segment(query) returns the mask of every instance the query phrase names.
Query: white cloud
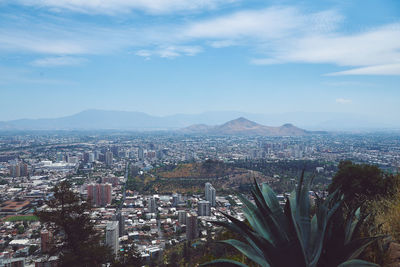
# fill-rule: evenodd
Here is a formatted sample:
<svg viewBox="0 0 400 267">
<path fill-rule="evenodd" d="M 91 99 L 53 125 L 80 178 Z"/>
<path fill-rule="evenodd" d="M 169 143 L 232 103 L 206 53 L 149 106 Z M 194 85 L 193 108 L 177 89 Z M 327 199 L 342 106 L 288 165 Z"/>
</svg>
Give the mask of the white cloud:
<svg viewBox="0 0 400 267">
<path fill-rule="evenodd" d="M 100 54 L 105 54 L 121 50 L 131 46 L 144 45 L 150 40 L 146 37 L 153 31 L 123 27 L 116 29 L 112 27 L 101 27 L 93 24 L 76 22 L 71 20 L 52 20 L 44 22 L 30 17 L 28 21 L 24 20 L 19 21 L 16 19 L 9 21 L 9 27 L 0 27 L 0 50 L 4 50 L 8 52 L 24 53 L 26 52 L 50 55 L 63 55 L 68 56 L 77 55 Z M 27 22 L 31 26 L 27 29 Z"/>
<path fill-rule="evenodd" d="M 155 49 L 151 50 L 140 50 L 135 53 L 138 56 L 144 57 L 148 59 L 152 56 L 158 56 L 164 58 L 173 58 L 185 55 L 186 56 L 193 56 L 201 52 L 202 48 L 198 46 L 167 46 L 165 47 L 159 47 Z"/>
<path fill-rule="evenodd" d="M 343 71 L 332 73 L 327 74 L 328 76 L 349 75 L 400 75 L 400 63 L 398 64 L 392 64 L 380 65 L 365 67 L 352 69 L 350 70 Z"/>
<path fill-rule="evenodd" d="M 49 36 L 42 36 L 34 34 L 27 32 L 22 32 L 10 30 L 11 31 L 0 30 L 0 48 L 19 52 L 24 51 L 28 51 L 36 53 L 55 54 L 80 54 L 87 53 L 90 51 L 81 43 L 73 40 L 52 38 Z"/>
<path fill-rule="evenodd" d="M 219 41 L 212 41 L 208 43 L 211 47 L 218 48 L 230 47 L 231 46 L 238 45 L 238 43 L 232 40 L 223 40 Z"/>
<path fill-rule="evenodd" d="M 151 51 L 145 50 L 140 50 L 136 52 L 135 55 L 148 58 L 152 55 Z"/>
<path fill-rule="evenodd" d="M 82 58 L 70 57 L 63 56 L 59 57 L 48 57 L 35 60 L 31 63 L 32 65 L 40 67 L 49 67 L 66 66 L 70 66 L 79 65 L 87 61 L 86 59 Z"/>
<path fill-rule="evenodd" d="M 300 38 L 289 52 L 283 59 L 294 61 L 301 61 L 315 63 L 334 63 L 341 66 L 364 66 L 382 64 L 390 62 L 400 62 L 400 25 L 389 25 L 380 28 L 361 33 L 350 35 L 342 35 L 338 34 L 314 36 L 307 36 Z"/>
<path fill-rule="evenodd" d="M 376 87 L 377 85 L 377 84 L 370 82 L 352 81 L 342 81 L 338 80 L 340 81 L 329 81 L 321 83 L 324 85 L 339 87 Z"/>
<path fill-rule="evenodd" d="M 400 24 L 390 24 L 353 33 L 342 33 L 338 30 L 344 18 L 333 10 L 307 14 L 294 7 L 272 7 L 262 10 L 242 11 L 217 18 L 205 20 L 189 25 L 184 33 L 186 36 L 196 39 L 215 39 L 208 43 L 213 47 L 223 47 L 235 44 L 247 45 L 255 48 L 256 52 L 265 55 L 264 57 L 253 58 L 250 62 L 257 65 L 265 65 L 294 62 L 298 63 L 333 64 L 338 66 L 355 67 L 367 67 L 335 73 L 335 75 L 368 75 L 372 74 L 383 75 L 398 75 L 398 63 L 400 63 Z"/>
<path fill-rule="evenodd" d="M 353 101 L 351 99 L 339 98 L 337 98 L 336 101 L 336 103 L 343 104 L 349 104 Z"/>
<path fill-rule="evenodd" d="M 399 75 L 400 53 L 400 24 L 385 25 L 352 33 L 340 33 L 340 27 L 345 18 L 335 10 L 329 10 L 310 13 L 296 7 L 278 6 L 255 10 L 243 10 L 225 15 L 188 22 L 184 24 L 159 23 L 155 26 L 151 24 L 135 28 L 131 26 L 101 27 L 97 24 L 83 23 L 68 20 L 61 22 L 53 19 L 30 23 L 31 27 L 27 31 L 25 21 L 19 24 L 14 22 L 19 18 L 8 18 L 8 24 L 13 26 L 0 28 L 0 49 L 15 52 L 30 52 L 48 55 L 63 55 L 68 56 L 94 54 L 104 54 L 125 51 L 136 51 L 136 55 L 148 58 L 155 56 L 166 58 L 175 58 L 181 56 L 192 56 L 202 52 L 204 45 L 220 49 L 231 46 L 247 46 L 255 56 L 250 62 L 257 65 L 292 63 L 330 64 L 348 68 L 342 71 L 333 73 L 327 75 Z M 108 8 L 110 12 L 117 12 L 119 8 L 127 10 L 142 9 L 151 12 L 164 12 L 184 9 L 192 9 L 214 5 L 211 0 L 198 1 L 174 0 L 126 0 L 107 1 L 91 0 L 84 1 L 72 0 L 41 0 L 37 1 L 19 0 L 26 4 L 74 10 L 79 9 L 101 13 Z M 216 4 L 231 2 L 231 0 L 219 0 Z"/>
<path fill-rule="evenodd" d="M 228 4 L 237 1 L 233 0 L 111 0 L 34 0 L 18 0 L 19 3 L 24 5 L 47 8 L 53 11 L 58 12 L 65 10 L 82 13 L 91 14 L 105 14 L 112 15 L 130 12 L 134 10 L 138 10 L 154 14 L 159 14 L 180 11 L 186 11 L 206 9 L 214 9 L 221 5 Z"/>
<path fill-rule="evenodd" d="M 400 51 L 400 24 L 386 25 L 382 27 L 359 33 L 346 35 L 337 33 L 307 35 L 296 37 L 291 40 L 287 39 L 279 40 L 276 45 L 272 47 L 270 51 L 265 51 L 270 57 L 252 60 L 254 63 L 263 64 L 294 62 L 309 63 L 326 63 L 341 66 L 356 67 L 363 66 L 363 67 L 335 73 L 330 75 L 399 75 Z"/>
<path fill-rule="evenodd" d="M 186 36 L 194 38 L 213 38 L 225 41 L 246 38 L 255 38 L 259 40 L 265 40 L 286 38 L 298 35 L 305 32 L 320 32 L 331 31 L 336 27 L 335 25 L 342 20 L 342 16 L 334 11 L 328 11 L 309 14 L 303 14 L 298 8 L 292 7 L 271 7 L 266 9 L 241 11 L 231 14 L 190 24 L 184 32 Z"/>
</svg>

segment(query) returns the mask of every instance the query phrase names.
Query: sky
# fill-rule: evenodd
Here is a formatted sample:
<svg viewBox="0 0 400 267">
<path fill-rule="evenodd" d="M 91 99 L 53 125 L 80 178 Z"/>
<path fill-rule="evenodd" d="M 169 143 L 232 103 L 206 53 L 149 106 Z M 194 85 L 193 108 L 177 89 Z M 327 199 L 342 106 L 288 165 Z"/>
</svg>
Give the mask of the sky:
<svg viewBox="0 0 400 267">
<path fill-rule="evenodd" d="M 295 112 L 331 112 L 352 113 L 381 119 L 400 126 L 400 0 L 326 0 L 322 1 L 222 0 L 0 0 L 0 120 L 4 121 L 23 118 L 51 118 L 69 115 L 88 109 L 139 111 L 161 116 L 179 113 L 194 113 L 229 110 L 268 114 Z"/>
</svg>

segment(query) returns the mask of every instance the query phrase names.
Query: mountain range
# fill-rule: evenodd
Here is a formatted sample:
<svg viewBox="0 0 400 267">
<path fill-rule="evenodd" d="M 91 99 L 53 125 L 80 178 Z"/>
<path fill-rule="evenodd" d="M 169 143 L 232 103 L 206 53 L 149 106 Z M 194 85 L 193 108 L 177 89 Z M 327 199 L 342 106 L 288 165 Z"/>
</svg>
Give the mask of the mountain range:
<svg viewBox="0 0 400 267">
<path fill-rule="evenodd" d="M 312 132 L 301 129 L 291 124 L 285 124 L 281 126 L 277 127 L 265 126 L 249 120 L 245 118 L 241 117 L 240 118 L 233 120 L 227 122 L 221 125 L 213 126 L 202 124 L 192 125 L 181 130 L 185 133 L 198 134 L 227 135 L 249 135 L 272 136 L 300 136 L 315 133 L 323 133 L 321 132 Z"/>
<path fill-rule="evenodd" d="M 175 130 L 184 128 L 184 131 L 203 128 L 203 132 L 218 132 L 217 128 L 226 122 L 241 117 L 257 122 L 263 125 L 283 125 L 291 123 L 301 128 L 312 130 L 363 130 L 391 128 L 398 128 L 400 124 L 395 126 L 388 124 L 381 120 L 374 120 L 360 115 L 341 113 L 324 113 L 298 112 L 279 114 L 272 114 L 268 115 L 264 114 L 248 113 L 236 111 L 226 111 L 206 112 L 198 114 L 178 114 L 166 116 L 155 116 L 140 112 L 95 110 L 86 110 L 73 115 L 57 118 L 35 119 L 23 119 L 7 121 L 0 121 L 0 130 L 132 130 L 136 131 Z M 255 127 L 255 129 L 246 129 L 255 132 L 263 132 L 262 127 Z M 279 133 L 278 127 L 271 127 L 270 131 Z M 188 129 L 189 125 L 196 125 Z M 249 124 L 247 128 L 253 128 Z M 218 126 L 208 126 L 210 125 L 220 125 Z"/>
</svg>

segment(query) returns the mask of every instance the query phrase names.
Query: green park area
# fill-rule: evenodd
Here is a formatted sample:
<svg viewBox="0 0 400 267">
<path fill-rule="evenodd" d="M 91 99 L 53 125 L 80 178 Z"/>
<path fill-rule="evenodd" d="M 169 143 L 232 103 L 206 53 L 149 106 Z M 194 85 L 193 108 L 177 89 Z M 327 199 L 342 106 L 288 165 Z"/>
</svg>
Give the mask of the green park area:
<svg viewBox="0 0 400 267">
<path fill-rule="evenodd" d="M 21 221 L 37 221 L 40 219 L 37 216 L 33 215 L 15 215 L 13 216 L 9 216 L 4 218 L 3 221 L 8 221 L 12 222 Z"/>
</svg>

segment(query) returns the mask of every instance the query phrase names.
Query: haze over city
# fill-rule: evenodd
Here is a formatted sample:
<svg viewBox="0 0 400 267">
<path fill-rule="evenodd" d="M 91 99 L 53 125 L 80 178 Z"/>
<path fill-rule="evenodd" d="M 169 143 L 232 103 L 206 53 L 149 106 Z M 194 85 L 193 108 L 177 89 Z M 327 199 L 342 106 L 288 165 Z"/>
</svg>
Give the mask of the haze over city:
<svg viewBox="0 0 400 267">
<path fill-rule="evenodd" d="M 0 0 L 0 267 L 197 267 L 201 266 L 280 267 L 400 267 L 400 0 L 68 0 Z"/>
</svg>

